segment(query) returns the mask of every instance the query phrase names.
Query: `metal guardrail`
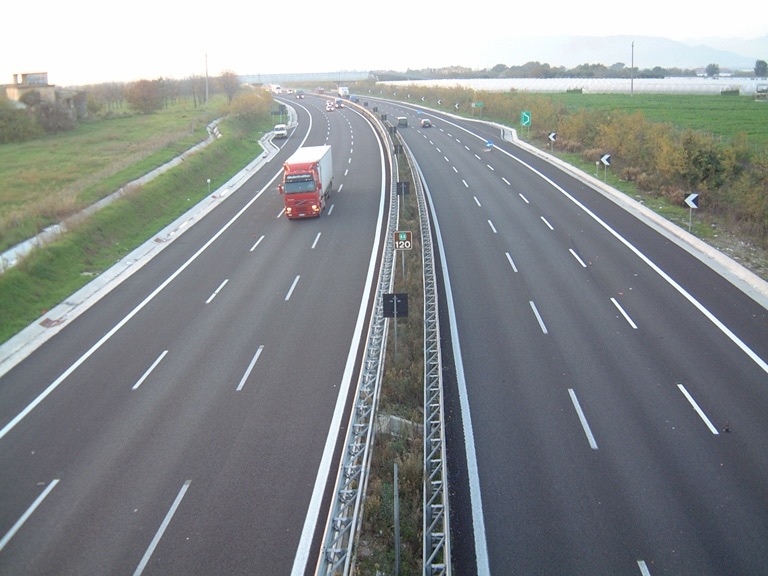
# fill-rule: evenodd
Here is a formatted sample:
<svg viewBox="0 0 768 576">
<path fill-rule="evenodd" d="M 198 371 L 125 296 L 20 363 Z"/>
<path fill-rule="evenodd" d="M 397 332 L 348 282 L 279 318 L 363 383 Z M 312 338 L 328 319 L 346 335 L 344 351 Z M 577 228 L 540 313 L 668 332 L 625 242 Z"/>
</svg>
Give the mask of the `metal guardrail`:
<svg viewBox="0 0 768 576">
<path fill-rule="evenodd" d="M 376 411 L 384 362 L 388 324 L 383 315 L 383 294 L 390 292 L 394 285 L 394 233 L 397 228 L 399 208 L 397 201 L 391 201 L 390 206 L 383 259 L 364 360 L 339 472 L 334 489 L 334 498 L 326 527 L 316 575 L 347 576 L 354 565 L 353 549 L 361 522 L 362 506 L 367 485 Z M 420 221 L 424 283 L 424 416 L 423 551 L 422 560 L 424 576 L 451 576 L 450 536 L 440 341 L 437 286 L 431 228 L 420 172 L 409 149 L 398 135 L 414 178 Z M 390 183 L 390 193 L 395 195 L 398 170 L 396 157 Z M 379 122 L 373 122 L 384 141 L 392 148 L 392 141 Z"/>
<path fill-rule="evenodd" d="M 413 174 L 420 219 L 424 289 L 424 427 L 423 445 L 424 467 L 423 502 L 423 534 L 422 563 L 424 576 L 451 576 L 450 535 L 446 459 L 442 371 L 437 284 L 430 220 L 420 174 L 410 151 L 403 142 L 407 158 Z"/>
<path fill-rule="evenodd" d="M 369 329 L 368 338 L 345 445 L 334 489 L 333 500 L 323 539 L 323 546 L 316 571 L 317 575 L 348 575 L 354 559 L 352 552 L 362 518 L 362 504 L 367 484 L 374 430 L 374 423 L 386 348 L 386 340 L 389 324 L 383 313 L 383 294 L 391 292 L 394 282 L 394 232 L 397 226 L 398 203 L 393 200 L 390 204 L 384 250 L 373 313 Z M 390 151 L 392 143 L 387 133 L 377 121 L 373 123 Z M 397 169 L 391 173 L 390 194 L 395 194 Z"/>
</svg>

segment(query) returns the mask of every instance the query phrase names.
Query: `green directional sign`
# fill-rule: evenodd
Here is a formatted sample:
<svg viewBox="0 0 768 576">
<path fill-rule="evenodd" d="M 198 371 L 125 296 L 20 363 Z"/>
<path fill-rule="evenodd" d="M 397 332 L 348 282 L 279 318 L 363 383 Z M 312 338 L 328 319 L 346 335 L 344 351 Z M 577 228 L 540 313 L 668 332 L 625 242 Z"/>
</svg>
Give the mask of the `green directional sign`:
<svg viewBox="0 0 768 576">
<path fill-rule="evenodd" d="M 482 102 L 473 102 L 472 104 L 471 102 L 471 107 L 476 108 L 480 108 L 484 107 L 484 103 Z"/>
<path fill-rule="evenodd" d="M 521 114 L 521 125 L 525 127 L 527 127 L 531 125 L 531 112 L 529 111 L 522 111 Z"/>
</svg>

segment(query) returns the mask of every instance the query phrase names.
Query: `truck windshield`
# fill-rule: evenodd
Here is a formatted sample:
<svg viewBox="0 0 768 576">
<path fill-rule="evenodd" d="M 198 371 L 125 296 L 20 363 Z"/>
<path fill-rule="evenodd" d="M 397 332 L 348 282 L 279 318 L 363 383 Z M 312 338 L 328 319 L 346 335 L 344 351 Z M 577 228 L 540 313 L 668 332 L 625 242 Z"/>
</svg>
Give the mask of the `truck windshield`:
<svg viewBox="0 0 768 576">
<path fill-rule="evenodd" d="M 285 181 L 284 190 L 286 194 L 308 192 L 313 192 L 316 188 L 313 177 L 309 174 L 303 175 L 287 175 Z"/>
</svg>

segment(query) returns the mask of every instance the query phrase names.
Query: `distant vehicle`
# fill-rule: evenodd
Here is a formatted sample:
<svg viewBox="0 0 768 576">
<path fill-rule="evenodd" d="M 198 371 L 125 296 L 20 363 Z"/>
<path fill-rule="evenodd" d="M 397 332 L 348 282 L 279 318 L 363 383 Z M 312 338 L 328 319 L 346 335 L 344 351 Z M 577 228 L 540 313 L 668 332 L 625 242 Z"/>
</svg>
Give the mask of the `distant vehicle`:
<svg viewBox="0 0 768 576">
<path fill-rule="evenodd" d="M 356 95 L 350 95 L 349 97 L 350 101 L 354 102 L 355 103 L 359 103 L 359 97 Z"/>
<path fill-rule="evenodd" d="M 397 126 L 402 127 L 408 127 L 408 119 L 405 117 L 397 117 Z"/>
<path fill-rule="evenodd" d="M 278 84 L 270 84 L 270 89 L 273 93 L 277 94 L 281 94 L 282 92 L 282 87 Z"/>
<path fill-rule="evenodd" d="M 289 94 L 293 94 L 294 92 L 294 90 L 289 88 L 290 89 L 287 89 L 286 93 Z"/>
<path fill-rule="evenodd" d="M 432 127 L 432 124 L 430 120 L 426 118 L 420 120 L 421 127 L 426 128 Z"/>
<path fill-rule="evenodd" d="M 320 94 L 324 94 L 325 92 L 324 88 L 322 87 L 318 87 L 316 90 L 317 93 Z"/>
<path fill-rule="evenodd" d="M 348 87 L 346 87 L 342 86 L 338 88 L 338 95 L 343 98 L 348 97 L 349 97 L 350 93 Z"/>
<path fill-rule="evenodd" d="M 309 217 L 319 217 L 325 207 L 327 199 L 332 189 L 333 171 L 332 148 L 328 145 L 299 148 L 285 163 L 284 168 L 283 180 L 278 187 L 279 191 L 284 197 L 286 216 L 290 219 Z"/>
<path fill-rule="evenodd" d="M 335 110 L 334 103 L 330 100 L 326 102 L 326 111 L 333 111 Z"/>
<path fill-rule="evenodd" d="M 287 124 L 276 124 L 273 130 L 273 138 L 287 138 L 288 135 Z"/>
<path fill-rule="evenodd" d="M 295 93 L 296 98 L 298 99 L 302 99 L 306 96 L 305 95 L 303 90 L 297 90 Z"/>
<path fill-rule="evenodd" d="M 344 104 L 342 98 L 336 98 L 335 101 L 335 107 L 338 108 L 344 107 Z"/>
</svg>

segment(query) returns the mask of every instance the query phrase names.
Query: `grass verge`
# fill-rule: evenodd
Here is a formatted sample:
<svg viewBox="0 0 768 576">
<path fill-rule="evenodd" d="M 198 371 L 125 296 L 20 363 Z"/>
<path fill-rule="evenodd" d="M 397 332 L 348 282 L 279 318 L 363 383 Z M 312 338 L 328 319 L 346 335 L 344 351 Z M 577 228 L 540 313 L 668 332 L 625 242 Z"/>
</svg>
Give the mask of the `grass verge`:
<svg viewBox="0 0 768 576">
<path fill-rule="evenodd" d="M 271 127 L 268 118 L 255 129 L 247 130 L 232 120 L 227 120 L 222 132 L 225 136 L 189 158 L 184 163 L 98 212 L 50 244 L 31 253 L 17 266 L 0 275 L 0 343 L 4 342 L 104 271 L 182 214 L 208 194 L 208 177 L 214 185 L 225 182 L 263 151 L 257 139 Z"/>
</svg>

